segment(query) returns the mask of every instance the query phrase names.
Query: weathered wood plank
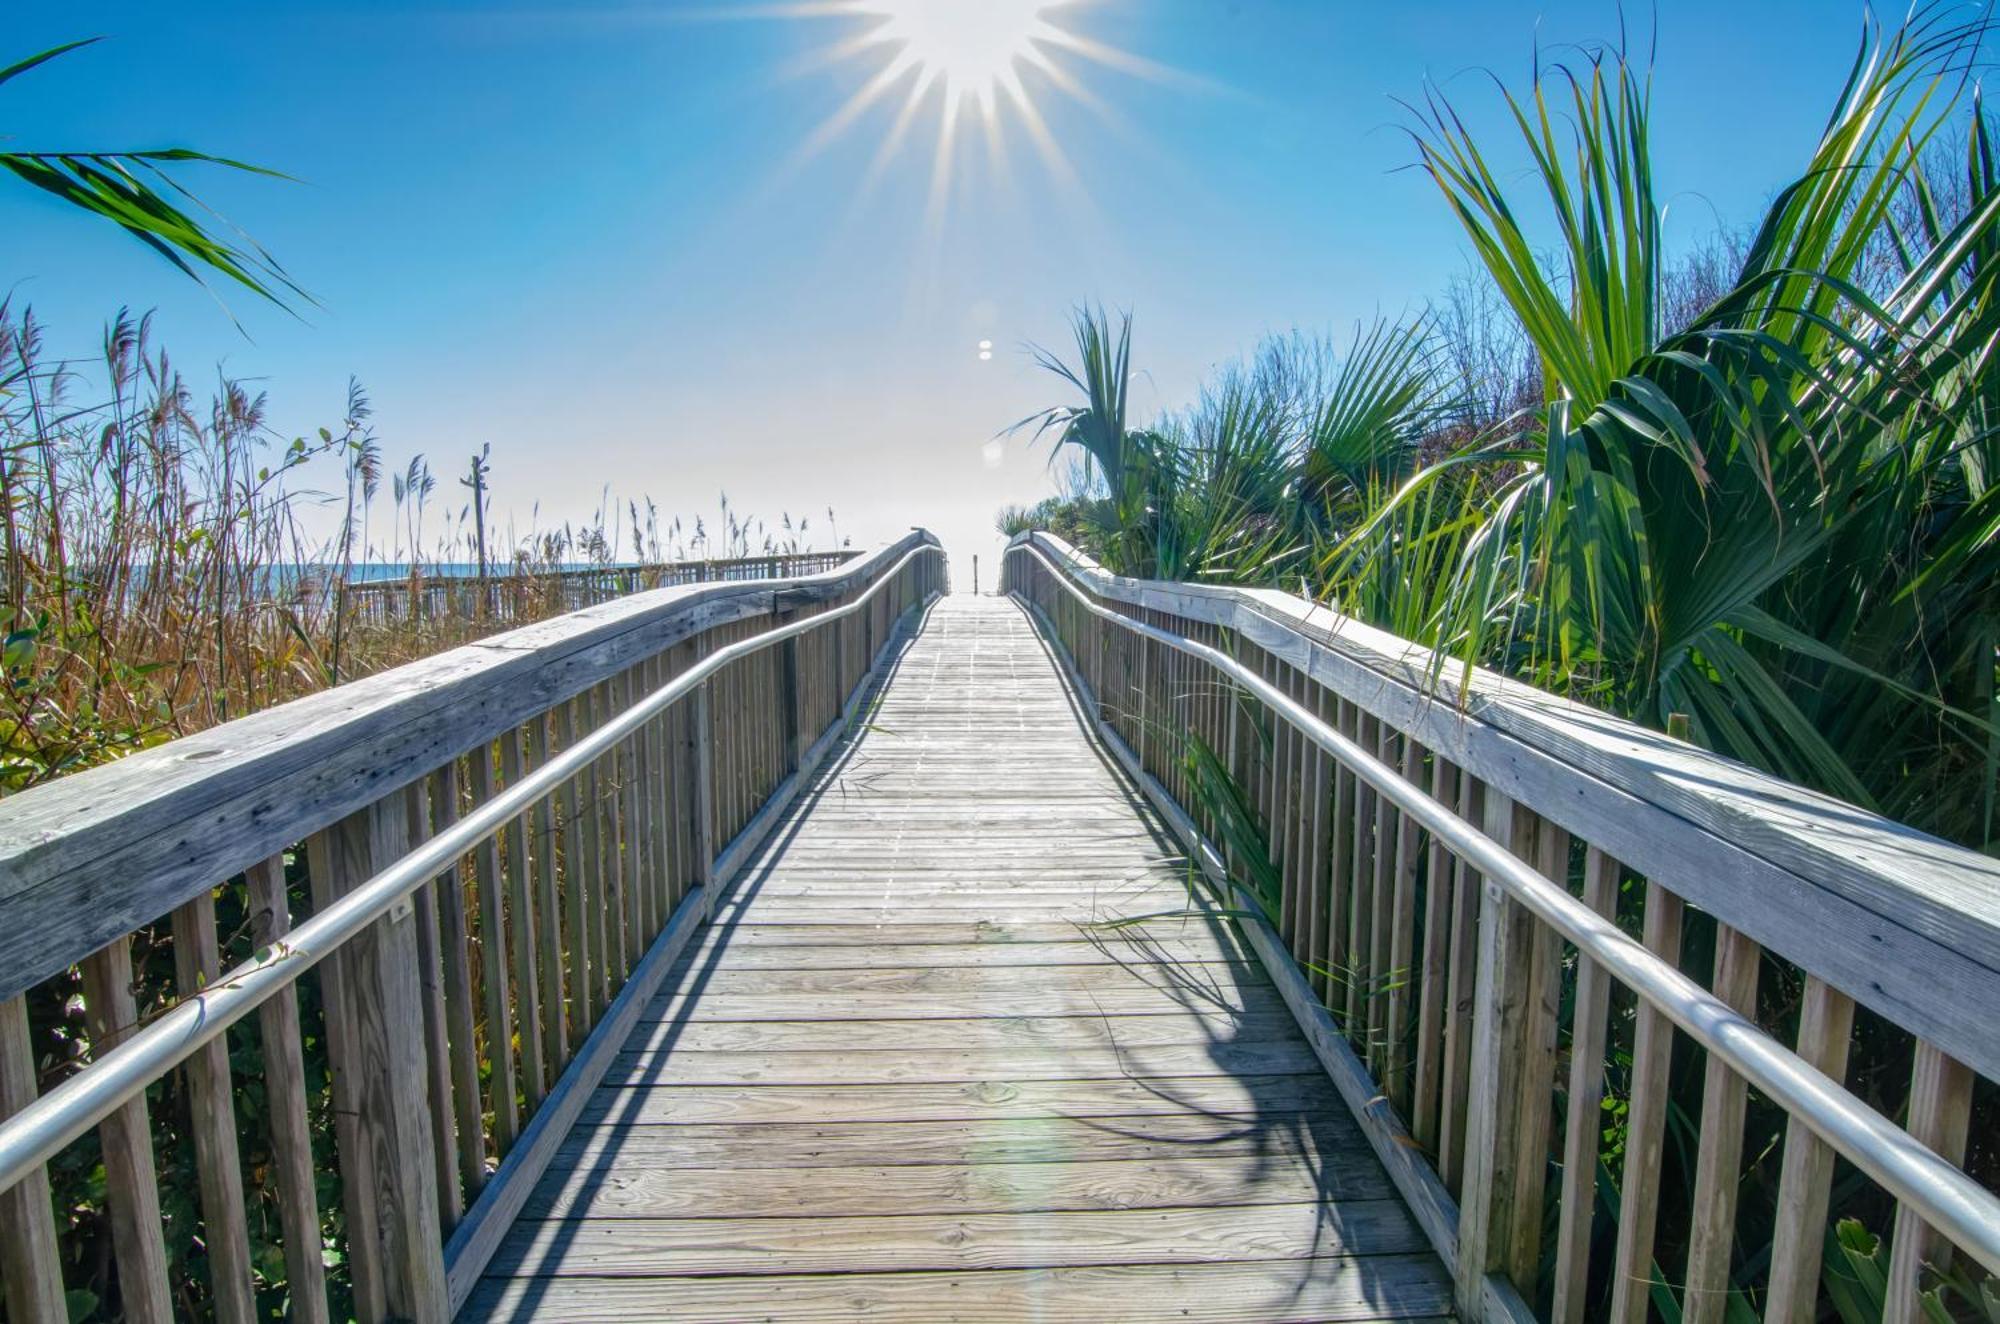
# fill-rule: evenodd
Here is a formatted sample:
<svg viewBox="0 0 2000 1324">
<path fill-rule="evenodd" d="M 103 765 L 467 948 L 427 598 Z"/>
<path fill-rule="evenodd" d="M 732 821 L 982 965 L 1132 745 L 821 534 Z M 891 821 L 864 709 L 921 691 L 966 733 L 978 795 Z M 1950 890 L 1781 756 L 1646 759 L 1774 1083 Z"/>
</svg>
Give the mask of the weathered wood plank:
<svg viewBox="0 0 2000 1324">
<path fill-rule="evenodd" d="M 1126 1324 L 1136 1318 L 1191 1318 L 1194 1300 L 1207 1324 L 1339 1324 L 1346 1321 L 1441 1320 L 1450 1309 L 1449 1293 L 1431 1258 L 1420 1255 L 1322 1258 L 1192 1266 L 1113 1266 L 922 1273 L 804 1275 L 793 1278 L 560 1279 L 491 1280 L 467 1306 L 467 1320 L 561 1319 L 583 1324 L 629 1324 L 633 1320 L 781 1319 L 804 1322 L 867 1319 L 896 1324 L 945 1324 L 1002 1319 L 1033 1319 L 1055 1324 Z"/>
<path fill-rule="evenodd" d="M 497 1272 L 591 1277 L 855 1272 L 1223 1262 L 1330 1255 L 1410 1254 L 1421 1249 L 1422 1238 L 1406 1211 L 1392 1199 L 1207 1208 L 826 1217 L 571 1220 L 521 1223 L 494 1259 Z"/>
</svg>

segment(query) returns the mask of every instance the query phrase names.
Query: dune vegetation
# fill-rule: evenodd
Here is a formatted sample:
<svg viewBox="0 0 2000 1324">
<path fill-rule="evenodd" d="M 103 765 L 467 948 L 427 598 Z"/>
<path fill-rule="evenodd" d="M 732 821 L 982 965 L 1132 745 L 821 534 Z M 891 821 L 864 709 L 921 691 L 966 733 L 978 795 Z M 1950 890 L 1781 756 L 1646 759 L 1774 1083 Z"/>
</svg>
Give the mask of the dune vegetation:
<svg viewBox="0 0 2000 1324">
<path fill-rule="evenodd" d="M 1292 334 L 1219 371 L 1189 407 L 1140 427 L 1127 414 L 1133 323 L 1080 310 L 1073 356 L 1041 355 L 1068 397 L 1020 426 L 1078 465 L 1072 490 L 1033 509 L 1002 512 L 1002 528 L 1051 527 L 1122 573 L 1283 585 L 1436 649 L 1440 658 L 1487 665 L 1661 729 L 1682 713 L 1697 743 L 1977 848 L 1995 845 L 2000 736 L 1994 666 L 2000 634 L 2000 447 L 1994 428 L 2000 181 L 1991 126 L 1966 71 L 1986 32 L 1926 10 L 1900 28 L 1869 31 L 1814 151 L 1751 227 L 1678 250 L 1664 238 L 1649 149 L 1649 73 L 1612 48 L 1540 66 L 1524 91 L 1502 93 L 1520 141 L 1482 144 L 1435 90 L 1410 111 L 1418 159 L 1463 229 L 1476 269 L 1419 317 L 1365 327 L 1345 342 Z M 1526 150 L 1526 179 L 1496 168 L 1501 150 Z"/>
</svg>

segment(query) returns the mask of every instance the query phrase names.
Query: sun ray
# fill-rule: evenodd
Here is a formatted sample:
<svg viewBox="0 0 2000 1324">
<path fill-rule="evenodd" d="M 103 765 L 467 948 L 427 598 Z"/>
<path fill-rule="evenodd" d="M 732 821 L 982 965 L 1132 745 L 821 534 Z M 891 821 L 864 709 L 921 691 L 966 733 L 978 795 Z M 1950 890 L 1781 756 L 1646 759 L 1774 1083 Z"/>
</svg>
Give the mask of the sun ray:
<svg viewBox="0 0 2000 1324">
<path fill-rule="evenodd" d="M 1188 85 L 1202 81 L 1083 35 L 1068 26 L 1062 13 L 1089 0 L 818 0 L 799 9 L 844 19 L 851 25 L 831 42 L 793 62 L 791 72 L 857 63 L 866 69 L 860 86 L 812 129 L 789 163 L 794 167 L 822 151 L 885 103 L 895 102 L 885 135 L 871 154 L 853 198 L 856 204 L 874 193 L 892 163 L 909 146 L 917 125 L 935 104 L 938 124 L 931 148 L 931 177 L 923 208 L 924 228 L 937 237 L 947 214 L 976 176 L 961 176 L 966 143 L 981 143 L 991 170 L 978 176 L 980 187 L 1011 188 L 1006 125 L 1012 119 L 1060 195 L 1081 195 L 1084 188 L 1077 170 L 1036 97 L 1066 99 L 1123 135 L 1137 132 L 1083 82 L 1082 67 L 1094 66 L 1154 82 Z"/>
</svg>

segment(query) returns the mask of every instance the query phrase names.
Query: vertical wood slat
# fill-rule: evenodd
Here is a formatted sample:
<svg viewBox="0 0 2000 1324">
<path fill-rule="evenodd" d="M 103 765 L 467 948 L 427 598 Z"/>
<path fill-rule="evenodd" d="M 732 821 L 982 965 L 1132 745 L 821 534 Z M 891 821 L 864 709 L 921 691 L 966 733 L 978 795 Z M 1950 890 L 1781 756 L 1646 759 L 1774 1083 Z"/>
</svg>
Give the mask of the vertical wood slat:
<svg viewBox="0 0 2000 1324">
<path fill-rule="evenodd" d="M 386 1312 L 383 1271 L 376 1242 L 365 1230 L 375 1228 L 377 1188 L 372 1149 L 363 1142 L 360 1124 L 361 1091 L 352 953 L 344 947 L 334 951 L 318 967 L 329 1062 L 336 1150 L 341 1176 L 341 1199 L 347 1233 L 346 1255 L 356 1318 L 363 1320 L 381 1319 Z M 366 828 L 348 819 L 308 839 L 308 869 L 314 911 L 322 911 L 344 893 L 353 871 L 342 869 L 336 859 L 350 850 L 347 839 Z"/>
<path fill-rule="evenodd" d="M 562 952 L 563 933 L 558 894 L 557 860 L 563 846 L 557 832 L 558 810 L 566 791 L 557 788 L 537 802 L 533 837 L 535 882 L 534 921 L 538 929 L 537 965 L 543 1027 L 541 1037 L 546 1091 L 559 1078 L 569 1059 Z M 552 726 L 549 714 L 542 714 L 529 723 L 529 757 L 532 767 L 542 767 L 552 755 Z"/>
<path fill-rule="evenodd" d="M 1389 797 L 1376 792 L 1372 828 L 1371 877 L 1369 883 L 1369 982 L 1366 992 L 1368 1043 L 1367 1058 L 1378 1082 L 1386 1081 L 1389 1032 L 1387 1020 L 1388 991 L 1396 976 L 1391 964 L 1391 934 L 1394 922 L 1393 903 L 1397 810 Z M 1393 769 L 1400 763 L 1397 751 L 1402 736 L 1388 721 L 1377 721 L 1374 752 L 1379 762 Z"/>
<path fill-rule="evenodd" d="M 541 852 L 548 848 L 535 837 L 534 823 L 539 821 L 540 808 L 524 812 L 506 827 L 506 861 L 507 907 L 511 918 L 514 1009 L 519 1034 L 522 1092 L 530 1112 L 540 1103 L 545 1091 L 543 994 L 539 990 L 539 926 L 536 911 L 536 886 L 532 872 Z M 522 729 L 515 726 L 501 736 L 502 774 L 508 786 L 516 785 L 526 774 Z M 534 842 L 534 858 L 530 853 L 531 838 Z M 508 1112 L 511 1118 L 514 1111 L 510 1100 Z"/>
<path fill-rule="evenodd" d="M 55 1227 L 50 1184 L 45 1167 L 38 1167 L 0 1194 L 0 1280 L 5 1282 L 3 1300 L 11 1320 L 32 1324 L 68 1320 Z M 37 1076 L 24 994 L 0 1002 L 0 1121 L 30 1105 L 38 1096 Z"/>
<path fill-rule="evenodd" d="M 1358 1042 L 1364 1060 L 1373 1050 L 1367 1038 L 1367 1013 L 1373 973 L 1368 963 L 1372 947 L 1372 916 L 1369 904 L 1373 889 L 1372 844 L 1376 792 L 1356 778 L 1348 894 L 1346 1029 L 1350 1041 Z M 1379 740 L 1377 719 L 1355 709 L 1351 737 L 1366 750 L 1375 750 Z"/>
<path fill-rule="evenodd" d="M 1747 1082 L 1711 1053 L 1706 1062 L 1683 1308 L 1684 1324 L 1722 1324 L 1727 1306 L 1747 1106 Z M 1746 1017 L 1755 1015 L 1761 947 L 1731 926 L 1717 924 L 1712 990 L 1716 996 Z"/>
<path fill-rule="evenodd" d="M 1563 953 L 1562 936 L 1551 926 L 1531 920 L 1519 1087 L 1522 1093 L 1516 1112 L 1514 1180 L 1507 1266 L 1510 1277 L 1525 1295 L 1533 1292 L 1540 1262 L 1544 1196 L 1549 1160 L 1558 1047 Z M 1533 863 L 1538 872 L 1567 889 L 1570 834 L 1546 819 L 1530 813 L 1527 825 L 1533 832 Z"/>
<path fill-rule="evenodd" d="M 1573 1004 L 1567 1110 L 1555 1256 L 1552 1319 L 1556 1324 L 1583 1324 L 1595 1206 L 1611 978 L 1600 964 L 1579 953 Z M 1615 918 L 1621 865 L 1594 846 L 1585 855 L 1582 901 L 1602 917 Z"/>
<path fill-rule="evenodd" d="M 304 1070 L 297 987 L 289 982 L 258 1008 L 267 1108 L 291 1317 L 298 1324 L 326 1324 L 329 1318 L 314 1161 Z M 245 870 L 251 910 L 251 939 L 259 950 L 280 944 L 291 927 L 283 857 L 277 855 Z"/>
<path fill-rule="evenodd" d="M 1416 1144 L 1434 1155 L 1439 1153 L 1438 1125 L 1443 1058 L 1452 888 L 1453 856 L 1434 838 L 1428 848 L 1423 948 L 1420 970 L 1411 1131 Z M 1444 805 L 1455 801 L 1458 768 L 1434 753 L 1431 766 L 1430 795 Z"/>
<path fill-rule="evenodd" d="M 1390 986 L 1387 992 L 1385 1073 L 1381 1082 L 1402 1116 L 1409 1117 L 1412 1087 L 1409 1046 L 1411 1028 L 1410 1003 L 1414 971 L 1417 910 L 1416 889 L 1419 843 L 1419 825 L 1409 814 L 1398 813 L 1394 863 L 1388 970 Z M 1404 737 L 1400 773 L 1413 786 L 1422 784 L 1425 749 L 1413 738 Z"/>
<path fill-rule="evenodd" d="M 454 1166 L 455 1124 L 452 1107 L 452 1085 L 437 905 L 440 882 L 434 878 L 409 897 L 415 943 L 425 1078 L 424 1099 L 432 1130 L 431 1156 L 436 1166 L 434 1182 L 442 1225 L 448 1231 L 463 1213 L 463 1201 Z M 420 780 L 407 787 L 404 796 L 406 848 L 431 836 L 426 781 Z M 385 865 L 395 856 L 387 856 L 380 862 Z"/>
<path fill-rule="evenodd" d="M 619 743 L 620 876 L 622 881 L 624 935 L 621 943 L 618 982 L 621 987 L 640 954 L 646 949 L 649 909 L 646 903 L 647 869 L 644 861 L 650 837 L 643 812 L 641 786 L 644 775 L 644 741 L 651 722 Z M 627 712 L 643 694 L 636 668 L 626 669 L 614 683 L 618 709 Z"/>
<path fill-rule="evenodd" d="M 1642 999 L 1636 1009 L 1630 1107 L 1624 1167 L 1621 1180 L 1620 1213 L 1613 1265 L 1612 1320 L 1644 1322 L 1648 1314 L 1663 1154 L 1669 1076 L 1674 1028 L 1664 1013 Z M 1682 899 L 1654 880 L 1647 883 L 1642 938 L 1647 950 L 1678 966 L 1685 909 Z"/>
<path fill-rule="evenodd" d="M 212 1308 L 217 1319 L 229 1324 L 246 1324 L 257 1317 L 228 1046 L 226 1035 L 205 1043 L 184 1061 L 205 1248 L 211 1276 Z M 178 996 L 184 1001 L 196 998 L 219 976 L 221 968 L 213 891 L 204 889 L 175 909 L 171 921 Z"/>
<path fill-rule="evenodd" d="M 489 1065 L 487 1108 L 492 1112 L 496 1157 L 503 1157 L 512 1147 L 519 1130 L 514 1039 L 510 1018 L 508 925 L 500 834 L 493 834 L 480 844 L 474 856 L 484 1037 L 483 1054 Z M 475 806 L 489 803 L 495 794 L 494 750 L 484 745 L 468 754 L 469 788 Z M 511 846 L 521 830 L 518 819 L 503 829 Z"/>
<path fill-rule="evenodd" d="M 466 1201 L 473 1199 L 485 1183 L 485 1151 L 471 969 L 470 939 L 462 861 L 455 861 L 433 884 L 441 955 L 446 1035 L 449 1057 L 449 1087 L 458 1180 Z M 457 759 L 445 764 L 431 779 L 432 814 L 436 831 L 443 832 L 458 823 L 461 781 Z M 472 754 L 474 762 L 482 762 L 487 752 L 483 746 Z"/>
<path fill-rule="evenodd" d="M 1314 968 L 1310 973 L 1310 985 L 1323 1002 L 1329 985 L 1324 959 L 1328 941 L 1331 909 L 1330 867 L 1333 758 L 1316 745 L 1311 748 L 1308 825 L 1310 850 L 1307 862 L 1306 885 L 1310 892 L 1310 934 L 1306 952 Z M 1331 724 L 1334 702 L 1331 690 L 1315 682 L 1308 682 L 1312 708 L 1320 719 Z"/>
<path fill-rule="evenodd" d="M 711 684 L 705 682 L 695 688 L 692 698 L 689 735 L 689 760 L 692 780 L 694 819 L 692 874 L 694 881 L 703 888 L 704 915 L 712 915 L 716 904 L 713 883 L 713 870 L 716 858 L 715 831 L 715 750 Z"/>
<path fill-rule="evenodd" d="M 1327 943 L 1323 960 L 1329 973 L 1324 1002 L 1339 1020 L 1344 1017 L 1353 974 L 1349 966 L 1349 930 L 1358 780 L 1348 767 L 1335 765 L 1328 888 Z M 1355 734 L 1355 710 L 1350 701 L 1335 699 L 1334 722 L 1339 733 L 1352 739 Z M 1343 1032 L 1348 1030 L 1349 1022 L 1341 1020 Z"/>
<path fill-rule="evenodd" d="M 1523 1157 L 1517 1144 L 1527 1048 L 1535 920 L 1495 879 L 1481 875 L 1480 896 L 1460 1225 L 1460 1244 L 1455 1286 L 1459 1312 L 1479 1319 L 1486 1274 L 1513 1268 L 1510 1234 L 1516 1224 L 1513 1203 L 1518 1188 L 1517 1169 Z M 1519 854 L 1529 843 L 1533 819 L 1512 800 L 1488 789 L 1484 805 L 1484 832 L 1496 843 Z"/>
<path fill-rule="evenodd" d="M 592 949 L 591 932 L 598 872 L 595 765 L 578 769 L 565 785 L 565 814 L 562 839 L 563 863 L 563 928 L 567 942 L 567 1018 L 570 1044 L 580 1047 L 597 1016 L 593 963 L 600 955 Z M 557 737 L 563 750 L 575 747 L 581 729 L 589 729 L 588 692 L 557 707 Z M 579 723 L 579 706 L 584 709 Z"/>
<path fill-rule="evenodd" d="M 1463 1203 L 1463 1162 L 1469 1131 L 1471 1060 L 1476 1017 L 1478 936 L 1481 890 L 1476 872 L 1463 860 L 1452 861 L 1451 933 L 1445 1006 L 1444 1048 L 1440 1092 L 1440 1175 L 1448 1187 L 1458 1193 Z M 1471 822 L 1483 815 L 1484 787 L 1473 775 L 1460 770 L 1456 813 Z"/>
<path fill-rule="evenodd" d="M 140 1092 L 98 1125 L 116 1260 L 119 1297 L 124 1319 L 144 1324 L 165 1324 L 173 1318 L 157 1185 L 157 1175 L 145 1093 Z M 86 1018 L 95 1056 L 109 1052 L 137 1029 L 129 937 L 120 937 L 82 961 Z"/>
<path fill-rule="evenodd" d="M 619 832 L 618 749 L 614 749 L 593 761 L 594 799 L 592 818 L 596 826 L 597 840 L 594 856 L 598 870 L 592 903 L 592 948 L 596 958 L 593 988 L 594 1005 L 599 1015 L 607 1008 L 622 979 L 624 885 L 619 856 Z M 608 681 L 592 688 L 589 730 L 596 731 L 612 719 L 618 708 L 613 683 Z"/>
<path fill-rule="evenodd" d="M 1794 1116 L 1788 1122 L 1783 1146 L 1777 1216 L 1771 1252 L 1771 1267 L 1764 1319 L 1772 1324 L 1808 1324 L 1816 1309 L 1834 1153 Z M 1854 1007 L 1852 1000 L 1816 976 L 1807 978 L 1795 1052 L 1837 1082 L 1844 1081 L 1851 1039 Z"/>
<path fill-rule="evenodd" d="M 1969 1136 L 1974 1072 L 1926 1040 L 1918 1040 L 1908 1106 L 1908 1129 L 1913 1138 L 1956 1166 L 1963 1166 Z M 1922 1270 L 1927 1262 L 1942 1268 L 1949 1262 L 1950 1245 L 1931 1231 L 1917 1212 L 1899 1203 L 1893 1231 L 1883 1324 L 1915 1324 L 1921 1317 L 1919 1302 Z"/>
<path fill-rule="evenodd" d="M 368 1173 L 374 1188 L 370 1223 L 349 1225 L 350 1242 L 365 1246 L 379 1264 L 382 1295 L 379 1310 L 362 1313 L 363 1324 L 392 1317 L 427 1324 L 448 1318 L 433 1125 L 427 1111 L 425 1044 L 410 1028 L 421 1024 L 423 995 L 420 981 L 416 910 L 425 897 L 420 889 L 343 946 L 350 1024 L 346 1058 L 334 1067 L 355 1077 L 356 1150 L 341 1154 L 343 1179 L 358 1169 Z M 329 832 L 335 891 L 342 895 L 408 851 L 407 808 L 394 795 L 339 823 Z"/>
</svg>

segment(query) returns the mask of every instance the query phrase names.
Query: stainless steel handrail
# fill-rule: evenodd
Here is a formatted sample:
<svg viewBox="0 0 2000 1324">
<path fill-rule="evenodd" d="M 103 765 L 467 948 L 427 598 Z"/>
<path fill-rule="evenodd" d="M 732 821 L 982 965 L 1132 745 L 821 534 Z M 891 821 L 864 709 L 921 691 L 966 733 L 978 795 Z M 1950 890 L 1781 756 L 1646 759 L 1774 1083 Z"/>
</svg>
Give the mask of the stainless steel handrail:
<svg viewBox="0 0 2000 1324">
<path fill-rule="evenodd" d="M 1271 710 L 1433 833 L 1438 840 L 1595 961 L 1924 1219 L 1926 1223 L 1994 1273 L 2000 1273 L 2000 1199 L 1773 1038 L 1758 1026 L 1522 860 L 1241 663 L 1219 650 L 1094 603 L 1063 566 L 1025 540 L 1009 548 L 1033 553 L 1087 612 L 1204 661 L 1253 694 Z"/>
<path fill-rule="evenodd" d="M 304 922 L 272 950 L 238 966 L 201 994 L 181 1002 L 139 1033 L 0 1124 L 0 1191 L 4 1191 L 308 970 L 521 813 L 552 792 L 723 667 L 770 646 L 860 611 L 919 554 L 942 554 L 941 547 L 925 543 L 909 550 L 855 601 L 720 648 L 467 815 Z"/>
</svg>

